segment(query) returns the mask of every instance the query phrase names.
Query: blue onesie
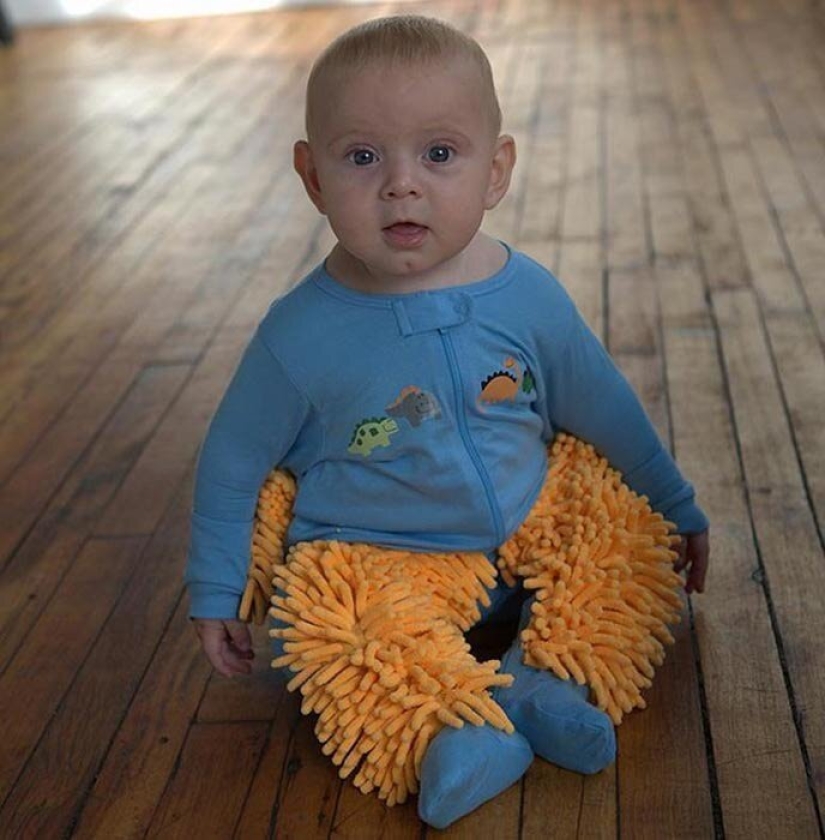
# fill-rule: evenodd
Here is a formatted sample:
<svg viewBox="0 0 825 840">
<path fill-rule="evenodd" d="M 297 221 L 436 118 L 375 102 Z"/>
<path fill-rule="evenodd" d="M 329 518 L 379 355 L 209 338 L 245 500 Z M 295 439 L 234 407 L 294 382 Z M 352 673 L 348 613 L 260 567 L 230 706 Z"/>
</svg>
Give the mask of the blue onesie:
<svg viewBox="0 0 825 840">
<path fill-rule="evenodd" d="M 196 483 L 190 555 L 186 574 L 193 618 L 235 618 L 245 583 L 257 494 L 274 465 L 295 474 L 299 485 L 288 543 L 327 538 L 433 551 L 492 551 L 513 533 L 532 507 L 546 475 L 546 445 L 561 429 L 593 444 L 638 492 L 685 533 L 702 532 L 708 521 L 694 501 L 694 492 L 660 442 L 636 396 L 553 275 L 524 254 L 509 249 L 508 263 L 492 277 L 470 284 L 413 294 L 379 295 L 356 292 L 339 284 L 320 265 L 269 310 L 253 337 L 213 419 L 201 453 Z"/>
</svg>

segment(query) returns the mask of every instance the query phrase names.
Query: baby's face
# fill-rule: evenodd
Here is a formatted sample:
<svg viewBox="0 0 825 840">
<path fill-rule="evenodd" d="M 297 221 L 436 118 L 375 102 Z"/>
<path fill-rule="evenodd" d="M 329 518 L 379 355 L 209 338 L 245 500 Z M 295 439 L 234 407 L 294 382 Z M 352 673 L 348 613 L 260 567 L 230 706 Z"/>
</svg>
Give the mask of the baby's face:
<svg viewBox="0 0 825 840">
<path fill-rule="evenodd" d="M 429 273 L 461 252 L 477 233 L 485 210 L 495 205 L 503 193 L 491 185 L 498 139 L 477 69 L 467 60 L 413 67 L 376 66 L 340 74 L 320 92 L 318 114 L 310 128 L 309 148 L 304 148 L 308 172 L 302 174 L 315 205 L 327 216 L 340 245 L 376 277 L 426 277 Z"/>
</svg>

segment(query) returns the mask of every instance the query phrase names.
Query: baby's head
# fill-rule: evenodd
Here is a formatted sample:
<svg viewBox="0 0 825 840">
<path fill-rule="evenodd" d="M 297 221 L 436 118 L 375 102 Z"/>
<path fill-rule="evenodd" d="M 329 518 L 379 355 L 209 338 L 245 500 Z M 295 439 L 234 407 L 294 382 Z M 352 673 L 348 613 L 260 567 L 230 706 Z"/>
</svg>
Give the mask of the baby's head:
<svg viewBox="0 0 825 840">
<path fill-rule="evenodd" d="M 489 121 L 489 128 L 495 138 L 500 132 L 502 119 L 491 67 L 486 55 L 477 42 L 457 29 L 437 19 L 412 15 L 403 15 L 370 20 L 345 32 L 331 43 L 314 62 L 307 85 L 306 110 L 306 131 L 311 143 L 318 126 L 319 120 L 329 105 L 329 96 L 348 74 L 360 71 L 379 74 L 384 70 L 412 70 L 424 68 L 439 70 L 448 78 L 457 65 L 471 71 L 461 80 L 476 89 L 470 92 L 479 97 Z"/>
<path fill-rule="evenodd" d="M 399 16 L 369 21 L 343 34 L 326 49 L 313 66 L 307 87 L 306 140 L 295 144 L 295 165 L 315 206 L 327 216 L 345 254 L 371 274 L 386 277 L 421 275 L 461 255 L 477 234 L 484 212 L 497 204 L 507 190 L 515 156 L 513 139 L 499 134 L 502 120 L 489 63 L 477 42 L 443 22 L 418 16 Z"/>
</svg>

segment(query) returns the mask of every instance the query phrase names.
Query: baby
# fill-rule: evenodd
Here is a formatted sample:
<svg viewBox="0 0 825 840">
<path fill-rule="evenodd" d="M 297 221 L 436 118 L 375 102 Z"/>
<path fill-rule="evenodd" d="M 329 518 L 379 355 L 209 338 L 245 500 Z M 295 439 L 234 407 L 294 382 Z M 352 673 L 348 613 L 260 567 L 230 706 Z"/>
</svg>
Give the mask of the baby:
<svg viewBox="0 0 825 840">
<path fill-rule="evenodd" d="M 317 60 L 307 85 L 306 138 L 294 146 L 294 165 L 313 204 L 327 217 L 338 242 L 325 261 L 272 307 L 260 324 L 211 424 L 198 468 L 188 580 L 194 622 L 209 662 L 224 675 L 249 673 L 252 654 L 247 626 L 235 619 L 245 582 L 256 499 L 263 480 L 276 464 L 298 477 L 298 492 L 287 542 L 330 539 L 431 552 L 480 551 L 492 557 L 529 513 L 547 474 L 546 444 L 562 429 L 593 444 L 634 490 L 677 526 L 683 540 L 677 570 L 687 569 L 686 590 L 702 592 L 708 563 L 707 520 L 634 395 L 553 275 L 525 255 L 481 232 L 482 218 L 506 195 L 516 158 L 515 140 L 501 131 L 501 116 L 489 63 L 477 43 L 443 22 L 404 15 L 371 21 L 340 36 Z M 615 736 L 610 718 L 587 701 L 587 688 L 524 665 L 518 638 L 502 660 L 501 670 L 514 676 L 512 687 L 495 689 L 495 698 L 516 728 L 509 734 L 489 726 L 444 727 L 431 742 L 421 766 L 419 815 L 432 826 L 444 827 L 514 783 L 537 755 L 577 772 L 596 773 L 615 759 Z M 530 614 L 521 590 L 499 586 L 483 618 L 522 608 L 522 627 Z"/>
</svg>

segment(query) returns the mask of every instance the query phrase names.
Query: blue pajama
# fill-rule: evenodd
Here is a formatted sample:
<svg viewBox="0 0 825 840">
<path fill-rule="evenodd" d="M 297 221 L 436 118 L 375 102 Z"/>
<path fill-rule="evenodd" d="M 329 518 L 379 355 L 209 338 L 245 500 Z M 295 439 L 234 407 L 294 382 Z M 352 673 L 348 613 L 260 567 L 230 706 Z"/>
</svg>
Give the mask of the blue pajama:
<svg viewBox="0 0 825 840">
<path fill-rule="evenodd" d="M 546 477 L 546 446 L 560 430 L 592 443 L 628 483 L 686 534 L 705 530 L 708 521 L 630 387 L 552 274 L 528 257 L 510 249 L 507 264 L 490 278 L 454 287 L 403 295 L 368 295 L 343 287 L 320 264 L 289 293 L 274 303 L 256 330 L 213 418 L 198 463 L 187 579 L 193 618 L 235 618 L 244 588 L 257 498 L 266 475 L 275 465 L 291 471 L 299 485 L 287 543 L 333 539 L 415 550 L 493 552 L 513 534 L 532 507 Z M 586 701 L 586 690 L 523 664 L 518 638 L 503 659 L 502 669 L 516 677 L 512 688 L 496 689 L 495 696 L 518 730 L 510 736 L 488 726 L 443 729 L 429 746 L 422 768 L 419 814 L 431 826 L 446 826 L 519 779 L 536 754 L 578 772 L 596 772 L 614 759 L 615 739 L 609 719 Z M 481 619 L 494 620 L 522 612 L 522 624 L 530 617 L 523 590 L 498 587 Z"/>
</svg>

